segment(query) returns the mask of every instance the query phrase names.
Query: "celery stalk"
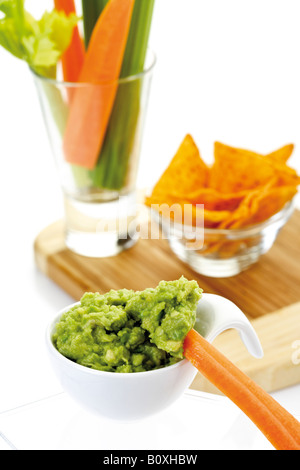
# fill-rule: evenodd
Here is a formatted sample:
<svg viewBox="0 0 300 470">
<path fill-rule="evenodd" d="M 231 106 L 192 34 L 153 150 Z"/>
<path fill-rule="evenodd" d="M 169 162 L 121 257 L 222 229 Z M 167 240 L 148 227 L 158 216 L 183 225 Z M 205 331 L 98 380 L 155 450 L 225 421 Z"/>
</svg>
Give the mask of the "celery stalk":
<svg viewBox="0 0 300 470">
<path fill-rule="evenodd" d="M 109 0 L 82 0 L 82 7 L 84 27 L 85 44 L 87 48 L 93 31 L 93 30 L 100 15 Z"/>
<path fill-rule="evenodd" d="M 97 166 L 90 174 L 93 184 L 97 187 L 113 190 L 120 190 L 126 184 L 128 165 L 140 112 L 140 91 L 141 82 L 136 82 L 132 81 L 120 87 L 117 94 L 114 106 L 107 131 Z M 134 75 L 143 71 L 147 50 L 155 0 L 135 0 L 135 4 L 133 14 L 132 21 L 127 44 L 122 67 L 121 77 L 125 77 L 130 75 Z"/>
<path fill-rule="evenodd" d="M 145 59 L 147 51 L 151 26 L 155 0 L 147 0 L 146 2 L 142 0 L 135 0 L 135 4 L 133 12 L 132 21 L 123 62 L 121 77 L 124 77 L 142 72 L 144 67 Z"/>
<path fill-rule="evenodd" d="M 140 99 L 141 83 L 132 81 L 119 87 L 107 131 L 96 168 L 92 170 L 82 168 L 83 180 L 88 176 L 95 187 L 112 190 L 120 190 L 126 183 L 128 166 L 133 144 L 140 111 Z M 122 66 L 121 77 L 124 77 L 137 74 L 143 71 L 146 56 L 155 0 L 135 0 L 132 20 Z M 83 17 L 86 48 L 88 46 L 94 27 L 99 17 L 109 0 L 82 0 Z M 80 177 L 80 170 L 76 176 Z"/>
</svg>

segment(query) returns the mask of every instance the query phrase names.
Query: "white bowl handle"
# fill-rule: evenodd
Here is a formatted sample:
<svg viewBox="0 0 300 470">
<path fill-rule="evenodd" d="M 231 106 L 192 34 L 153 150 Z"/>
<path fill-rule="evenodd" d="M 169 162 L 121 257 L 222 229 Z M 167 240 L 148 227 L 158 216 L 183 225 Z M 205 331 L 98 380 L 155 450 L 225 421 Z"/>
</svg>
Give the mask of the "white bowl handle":
<svg viewBox="0 0 300 470">
<path fill-rule="evenodd" d="M 257 358 L 262 358 L 264 354 L 261 344 L 255 331 L 250 322 L 240 309 L 232 302 L 225 298 L 214 294 L 203 294 L 202 298 L 199 302 L 197 310 L 197 318 L 195 326 L 195 329 L 210 342 L 213 342 L 217 336 L 226 330 L 231 329 L 236 329 L 239 333 L 242 341 L 251 355 Z"/>
</svg>

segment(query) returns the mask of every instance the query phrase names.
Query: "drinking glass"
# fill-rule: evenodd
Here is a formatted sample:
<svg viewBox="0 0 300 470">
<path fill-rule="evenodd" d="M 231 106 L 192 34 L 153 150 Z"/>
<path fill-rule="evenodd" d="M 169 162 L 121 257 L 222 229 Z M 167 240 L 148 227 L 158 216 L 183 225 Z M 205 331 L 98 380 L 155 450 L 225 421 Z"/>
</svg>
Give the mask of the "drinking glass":
<svg viewBox="0 0 300 470">
<path fill-rule="evenodd" d="M 122 251 L 133 246 L 138 239 L 137 221 L 136 184 L 143 133 L 151 84 L 156 58 L 152 51 L 148 51 L 144 71 L 136 75 L 126 77 L 114 82 L 92 83 L 69 83 L 62 81 L 49 79 L 32 72 L 37 89 L 43 115 L 57 169 L 64 198 L 65 216 L 65 238 L 66 246 L 75 253 L 85 256 L 98 258 L 116 255 Z M 77 157 L 76 163 L 70 159 L 69 151 L 72 146 L 74 137 L 75 154 L 80 157 L 83 148 L 82 161 L 85 157 L 85 144 L 89 148 L 91 142 L 99 143 L 99 151 L 91 158 L 97 161 L 93 167 L 89 167 Z M 103 110 L 107 109 L 107 96 L 113 97 L 108 123 Z M 82 110 L 83 114 L 74 120 L 74 107 L 81 112 L 78 103 L 89 103 Z M 105 131 L 101 141 L 100 134 Z"/>
</svg>

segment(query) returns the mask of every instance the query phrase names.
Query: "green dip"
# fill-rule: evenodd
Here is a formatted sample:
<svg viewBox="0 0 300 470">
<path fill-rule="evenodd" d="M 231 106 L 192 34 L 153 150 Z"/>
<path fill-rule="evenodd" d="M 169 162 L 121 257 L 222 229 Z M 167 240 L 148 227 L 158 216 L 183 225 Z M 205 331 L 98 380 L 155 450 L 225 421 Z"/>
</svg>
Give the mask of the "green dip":
<svg viewBox="0 0 300 470">
<path fill-rule="evenodd" d="M 196 318 L 196 306 L 203 293 L 196 281 L 189 281 L 183 277 L 179 280 L 168 282 L 162 280 L 156 288 L 149 288 L 141 292 L 137 292 L 125 289 L 117 291 L 112 290 L 106 294 L 94 293 L 87 293 L 83 296 L 79 305 L 75 306 L 61 316 L 53 336 L 53 343 L 61 354 L 79 364 L 96 370 L 123 373 L 142 372 L 164 367 L 175 363 L 183 358 L 183 342 L 188 332 L 193 328 Z"/>
</svg>

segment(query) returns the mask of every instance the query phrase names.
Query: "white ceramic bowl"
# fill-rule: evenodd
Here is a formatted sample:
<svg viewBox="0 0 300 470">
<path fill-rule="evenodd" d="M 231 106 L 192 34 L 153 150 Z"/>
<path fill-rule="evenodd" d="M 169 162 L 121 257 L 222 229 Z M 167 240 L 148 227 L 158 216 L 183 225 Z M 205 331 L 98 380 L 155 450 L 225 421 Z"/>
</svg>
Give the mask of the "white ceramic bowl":
<svg viewBox="0 0 300 470">
<path fill-rule="evenodd" d="M 48 327 L 46 333 L 46 345 L 53 368 L 64 390 L 80 404 L 91 411 L 107 418 L 119 420 L 132 420 L 141 419 L 159 412 L 175 402 L 192 383 L 197 373 L 196 369 L 185 359 L 174 365 L 153 371 L 134 373 L 117 373 L 97 371 L 77 364 L 63 356 L 53 345 L 52 337 L 56 324 L 64 312 L 69 310 L 72 306 L 68 306 L 55 317 Z M 249 321 L 236 305 L 222 297 L 210 294 L 204 294 L 198 305 L 195 329 L 199 331 L 208 341 L 212 342 L 218 334 L 227 329 L 234 328 L 238 330 L 245 345 L 251 354 L 256 357 L 261 357 L 263 353 L 257 336 Z"/>
</svg>

